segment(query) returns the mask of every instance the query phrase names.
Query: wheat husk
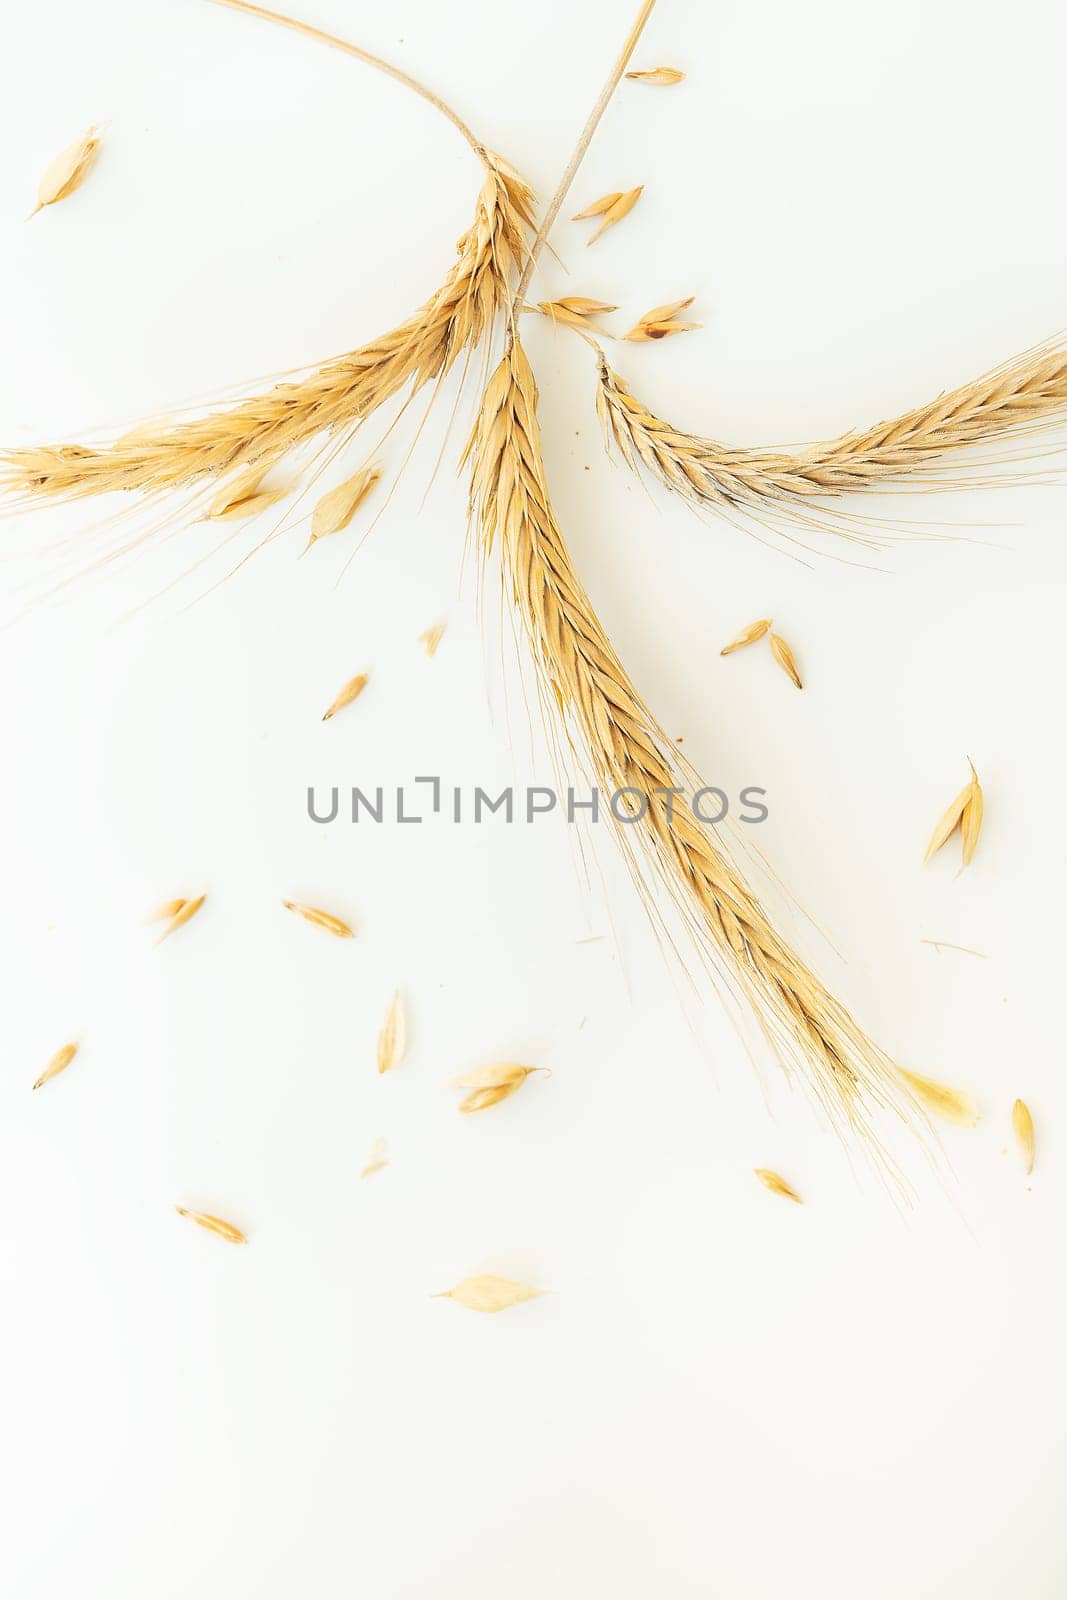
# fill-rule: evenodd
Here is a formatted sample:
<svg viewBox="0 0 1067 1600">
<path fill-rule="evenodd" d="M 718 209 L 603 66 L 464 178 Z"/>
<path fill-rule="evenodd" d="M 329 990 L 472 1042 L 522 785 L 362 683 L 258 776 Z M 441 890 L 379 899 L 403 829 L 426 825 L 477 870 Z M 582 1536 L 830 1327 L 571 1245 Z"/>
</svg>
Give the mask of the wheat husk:
<svg viewBox="0 0 1067 1600">
<path fill-rule="evenodd" d="M 465 1088 L 468 1092 L 458 1106 L 461 1114 L 469 1115 L 488 1109 L 508 1098 L 519 1090 L 531 1074 L 545 1070 L 516 1063 L 506 1062 L 468 1071 L 453 1080 L 453 1087 Z"/>
<path fill-rule="evenodd" d="M 163 942 L 174 932 L 194 917 L 202 907 L 206 899 L 206 894 L 202 894 L 190 900 L 183 900 L 169 919 L 167 925 L 159 935 L 156 941 L 157 945 Z"/>
<path fill-rule="evenodd" d="M 599 218 L 599 225 L 585 242 L 590 246 L 602 237 L 604 233 L 624 219 L 634 207 L 643 192 L 643 184 L 622 192 L 611 192 L 599 198 L 574 216 L 575 221 Z"/>
<path fill-rule="evenodd" d="M 175 1209 L 179 1215 L 192 1221 L 205 1230 L 231 1243 L 243 1245 L 248 1242 L 247 1237 L 239 1228 L 219 1217 L 177 1205 Z"/>
<path fill-rule="evenodd" d="M 720 656 L 727 656 L 743 648 L 765 636 L 772 626 L 772 619 L 764 618 L 756 621 L 743 628 L 731 641 L 720 650 Z"/>
<path fill-rule="evenodd" d="M 311 924 L 339 938 L 350 939 L 355 937 L 354 932 L 350 925 L 338 917 L 319 908 L 285 899 L 282 903 L 284 907 Z"/>
<path fill-rule="evenodd" d="M 1033 1172 L 1035 1157 L 1035 1132 L 1033 1119 L 1030 1109 L 1022 1099 L 1016 1099 L 1013 1105 L 1011 1119 L 1013 1132 L 1025 1170 L 1028 1175 Z"/>
<path fill-rule="evenodd" d="M 405 1054 L 407 1033 L 406 1016 L 401 993 L 397 990 L 392 997 L 377 1038 L 376 1051 L 377 1069 L 380 1075 L 396 1069 Z"/>
<path fill-rule="evenodd" d="M 679 69 L 667 66 L 661 66 L 653 69 L 635 70 L 626 73 L 626 79 L 653 86 L 674 86 L 684 81 L 686 74 Z"/>
<path fill-rule="evenodd" d="M 323 721 L 330 720 L 342 710 L 351 704 L 361 695 L 369 680 L 369 673 L 359 673 L 346 682 L 338 692 L 334 699 L 322 716 Z"/>
<path fill-rule="evenodd" d="M 320 540 L 343 530 L 348 526 L 381 477 L 380 470 L 369 467 L 360 470 L 321 497 L 314 508 L 308 548 Z"/>
<path fill-rule="evenodd" d="M 979 1110 L 973 1098 L 966 1092 L 901 1068 L 899 1074 L 909 1091 L 930 1111 L 942 1120 L 967 1128 L 974 1128 L 979 1120 Z"/>
<path fill-rule="evenodd" d="M 648 881 L 666 885 L 701 950 L 721 963 L 733 988 L 751 1003 L 785 1065 L 802 1068 L 808 1084 L 830 1113 L 851 1128 L 870 1134 L 872 1113 L 889 1105 L 908 1116 L 894 1065 L 783 940 L 714 832 L 699 824 L 684 800 L 668 806 L 667 790 L 690 795 L 694 785 L 673 744 L 630 682 L 578 579 L 553 511 L 542 459 L 535 381 L 517 337 L 488 384 L 472 442 L 472 511 L 480 528 L 483 553 L 499 550 L 505 588 L 514 600 L 541 684 L 543 706 L 558 706 L 566 742 L 603 793 L 633 788 L 645 801 L 643 814 L 631 825 L 617 827 L 618 837 Z"/>
<path fill-rule="evenodd" d="M 787 675 L 798 690 L 803 690 L 803 685 L 793 651 L 785 639 L 771 631 L 769 642 L 773 658 L 783 672 Z"/>
<path fill-rule="evenodd" d="M 79 1048 L 78 1043 L 68 1043 L 55 1052 L 42 1072 L 32 1086 L 35 1091 L 65 1071 L 77 1055 Z"/>
<path fill-rule="evenodd" d="M 45 208 L 69 197 L 83 184 L 95 162 L 100 145 L 98 131 L 94 126 L 62 151 L 49 165 L 39 181 L 37 203 L 31 216 Z"/>
<path fill-rule="evenodd" d="M 448 1291 L 444 1291 L 433 1298 L 449 1298 L 469 1310 L 490 1314 L 495 1314 L 540 1296 L 544 1291 L 529 1285 L 489 1274 L 479 1274 L 465 1278 Z"/>
<path fill-rule="evenodd" d="M 770 1191 L 797 1204 L 803 1204 L 802 1198 L 796 1191 L 781 1175 L 770 1169 L 754 1169 L 754 1174 L 761 1183 Z"/>
</svg>

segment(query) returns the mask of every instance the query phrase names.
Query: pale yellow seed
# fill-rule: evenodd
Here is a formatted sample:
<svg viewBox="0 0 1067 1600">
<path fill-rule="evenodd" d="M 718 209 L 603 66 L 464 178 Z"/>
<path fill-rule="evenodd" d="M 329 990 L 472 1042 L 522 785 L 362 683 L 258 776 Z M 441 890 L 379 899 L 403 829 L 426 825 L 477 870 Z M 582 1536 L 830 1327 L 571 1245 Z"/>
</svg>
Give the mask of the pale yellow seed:
<svg viewBox="0 0 1067 1600">
<path fill-rule="evenodd" d="M 234 1244 L 244 1244 L 248 1242 L 245 1234 L 234 1225 L 216 1216 L 179 1206 L 174 1207 L 178 1214 L 193 1221 L 200 1227 Z"/>
<path fill-rule="evenodd" d="M 973 1098 L 965 1092 L 898 1067 L 898 1075 L 917 1098 L 932 1112 L 943 1120 L 968 1128 L 976 1126 L 979 1119 L 978 1107 Z"/>
<path fill-rule="evenodd" d="M 61 1074 L 71 1063 L 78 1052 L 80 1046 L 76 1043 L 68 1043 L 59 1049 L 49 1061 L 45 1068 L 33 1085 L 34 1092 L 47 1082 Z"/>
<path fill-rule="evenodd" d="M 428 658 L 432 658 L 436 653 L 446 628 L 446 624 L 440 623 L 427 629 L 418 636 L 418 641 L 422 646 Z"/>
<path fill-rule="evenodd" d="M 360 1174 L 361 1180 L 365 1180 L 383 1170 L 389 1163 L 386 1140 L 378 1137 L 374 1142 L 367 1162 Z"/>
<path fill-rule="evenodd" d="M 776 662 L 789 677 L 798 690 L 802 690 L 803 686 L 798 667 L 791 649 L 784 639 L 772 632 L 770 636 L 770 643 L 772 654 Z"/>
<path fill-rule="evenodd" d="M 461 1102 L 458 1108 L 462 1114 L 469 1114 L 488 1109 L 515 1093 L 532 1073 L 545 1070 L 514 1063 L 500 1063 L 470 1071 L 452 1080 L 452 1087 L 464 1088 L 470 1091 Z"/>
<path fill-rule="evenodd" d="M 438 1294 L 434 1298 L 450 1298 L 469 1310 L 493 1314 L 542 1295 L 543 1291 L 537 1288 L 490 1274 L 480 1274 L 466 1278 L 449 1290 Z"/>
<path fill-rule="evenodd" d="M 61 152 L 50 164 L 39 182 L 37 204 L 32 215 L 44 208 L 66 198 L 77 190 L 85 180 L 95 161 L 100 142 L 95 128 L 91 128 L 77 140 Z"/>
<path fill-rule="evenodd" d="M 960 824 L 965 810 L 972 796 L 972 785 L 969 784 L 957 794 L 938 821 L 932 834 L 923 861 L 928 862 L 945 844 Z"/>
<path fill-rule="evenodd" d="M 730 642 L 720 650 L 720 656 L 726 656 L 760 639 L 768 632 L 772 625 L 772 619 L 767 618 L 757 620 L 746 627 Z"/>
<path fill-rule="evenodd" d="M 755 1176 L 770 1191 L 780 1196 L 788 1199 L 798 1204 L 803 1204 L 803 1200 L 787 1181 L 775 1172 L 769 1169 L 754 1169 Z"/>
<path fill-rule="evenodd" d="M 149 924 L 158 921 L 171 919 L 186 905 L 186 899 L 178 897 L 164 902 L 158 906 L 145 918 L 145 922 Z"/>
<path fill-rule="evenodd" d="M 339 918 L 318 908 L 286 900 L 282 900 L 283 906 L 310 923 L 340 938 L 348 939 L 355 937 L 351 927 Z"/>
<path fill-rule="evenodd" d="M 160 934 L 156 941 L 157 945 L 161 943 L 175 931 L 189 921 L 201 908 L 206 898 L 206 894 L 202 894 L 192 900 L 182 902 L 178 909 L 172 916 L 168 924 Z"/>
<path fill-rule="evenodd" d="M 1011 1118 L 1013 1131 L 1027 1174 L 1032 1173 L 1035 1159 L 1035 1133 L 1032 1115 L 1026 1103 L 1017 1098 L 1013 1105 Z"/>
<path fill-rule="evenodd" d="M 613 334 L 594 319 L 599 314 L 607 314 L 616 310 L 617 306 L 580 296 L 573 296 L 554 301 L 540 302 L 537 308 L 543 315 L 556 322 L 562 322 L 584 333 L 594 333 L 606 338 L 614 338 Z"/>
<path fill-rule="evenodd" d="M 322 720 L 328 720 L 356 700 L 363 691 L 369 679 L 369 674 L 362 673 L 356 675 L 346 683 L 338 693 L 334 700 L 323 715 Z"/>
<path fill-rule="evenodd" d="M 678 69 L 666 66 L 661 66 L 654 69 L 628 71 L 626 77 L 630 80 L 656 86 L 673 86 L 685 80 L 685 73 Z"/>
<path fill-rule="evenodd" d="M 405 1012 L 401 995 L 398 990 L 392 997 L 378 1036 L 376 1051 L 378 1073 L 383 1074 L 395 1069 L 405 1054 L 407 1033 Z"/>
<path fill-rule="evenodd" d="M 221 490 L 209 505 L 206 515 L 209 520 L 236 520 L 253 516 L 286 496 L 289 491 L 288 486 L 269 488 L 260 487 L 268 469 L 256 465 L 239 474 Z"/>
<path fill-rule="evenodd" d="M 624 192 L 616 192 L 603 196 L 577 215 L 574 220 L 582 220 L 597 216 L 601 216 L 601 222 L 587 241 L 587 245 L 592 245 L 610 228 L 622 220 L 633 208 L 643 191 L 643 185 Z"/>
<path fill-rule="evenodd" d="M 972 763 L 972 780 L 968 790 L 968 799 L 961 818 L 962 846 L 962 863 L 965 868 L 973 859 L 980 837 L 984 815 L 984 794 Z"/>
<path fill-rule="evenodd" d="M 315 506 L 308 548 L 319 540 L 345 529 L 381 477 L 380 471 L 374 468 L 364 468 L 342 483 L 322 496 Z"/>
</svg>

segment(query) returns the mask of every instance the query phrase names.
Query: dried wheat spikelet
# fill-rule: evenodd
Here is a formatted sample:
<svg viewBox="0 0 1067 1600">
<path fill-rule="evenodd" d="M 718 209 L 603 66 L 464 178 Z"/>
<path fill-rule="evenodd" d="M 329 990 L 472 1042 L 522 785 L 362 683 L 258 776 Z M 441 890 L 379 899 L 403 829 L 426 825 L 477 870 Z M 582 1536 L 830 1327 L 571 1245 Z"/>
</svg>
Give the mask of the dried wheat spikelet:
<svg viewBox="0 0 1067 1600">
<path fill-rule="evenodd" d="M 964 1091 L 951 1087 L 901 1068 L 899 1072 L 901 1078 L 916 1098 L 929 1110 L 943 1120 L 968 1128 L 976 1127 L 980 1113 L 974 1099 Z"/>
<path fill-rule="evenodd" d="M 192 1221 L 205 1230 L 231 1243 L 243 1245 L 248 1242 L 246 1235 L 234 1225 L 214 1215 L 183 1207 L 179 1205 L 174 1208 L 179 1215 Z"/>
<path fill-rule="evenodd" d="M 369 673 L 360 673 L 348 680 L 338 692 L 334 699 L 322 716 L 323 721 L 330 720 L 339 712 L 352 703 L 361 695 L 369 680 Z"/>
<path fill-rule="evenodd" d="M 418 641 L 422 646 L 427 657 L 432 659 L 436 653 L 446 630 L 446 623 L 438 623 L 423 631 L 418 637 Z"/>
<path fill-rule="evenodd" d="M 680 333 L 698 330 L 702 325 L 692 321 L 681 320 L 680 313 L 693 305 L 695 296 L 654 307 L 640 317 L 636 325 L 623 336 L 627 342 L 656 342 Z"/>
<path fill-rule="evenodd" d="M 936 825 L 926 850 L 924 861 L 928 862 L 947 842 L 959 827 L 962 840 L 962 864 L 965 868 L 973 859 L 980 836 L 984 817 L 984 795 L 974 767 L 971 762 L 971 780 L 950 803 Z"/>
<path fill-rule="evenodd" d="M 357 511 L 371 493 L 382 474 L 375 468 L 363 468 L 340 484 L 320 497 L 313 510 L 311 531 L 307 548 L 324 538 L 341 531 L 350 524 Z"/>
<path fill-rule="evenodd" d="M 982 377 L 889 422 L 793 452 L 756 448 L 736 449 L 678 430 L 656 416 L 609 366 L 600 352 L 597 406 L 608 440 L 614 440 L 624 461 L 636 473 L 642 470 L 695 505 L 779 512 L 788 519 L 821 498 L 893 485 L 899 480 L 915 479 L 917 487 L 952 488 L 969 482 L 963 451 L 1064 419 L 1067 414 L 1067 346 L 1057 343 L 1023 354 Z M 846 531 L 830 522 L 825 531 Z M 931 476 L 941 469 L 950 475 L 937 479 Z"/>
<path fill-rule="evenodd" d="M 158 945 L 195 916 L 206 900 L 206 894 L 201 894 L 193 899 L 183 901 L 169 919 L 166 926 L 159 935 L 155 942 Z"/>
<path fill-rule="evenodd" d="M 754 1174 L 761 1183 L 770 1191 L 797 1204 L 803 1204 L 802 1198 L 790 1184 L 777 1173 L 769 1169 L 754 1169 Z"/>
<path fill-rule="evenodd" d="M 471 504 L 485 554 L 499 549 L 505 588 L 513 597 L 542 687 L 542 705 L 558 705 L 567 740 L 603 792 L 632 791 L 635 823 L 616 829 L 625 849 L 633 841 L 655 880 L 666 884 L 700 946 L 724 965 L 735 988 L 751 1003 L 786 1065 L 803 1066 L 814 1093 L 836 1119 L 864 1133 L 870 1130 L 872 1112 L 891 1105 L 906 1116 L 906 1103 L 894 1065 L 785 943 L 711 829 L 700 824 L 687 803 L 671 804 L 671 789 L 688 796 L 693 790 L 672 743 L 631 684 L 576 575 L 552 508 L 541 452 L 536 385 L 520 341 L 515 339 L 488 385 L 469 450 L 472 462 Z"/>
<path fill-rule="evenodd" d="M 595 333 L 602 337 L 613 338 L 612 334 L 593 320 L 597 315 L 607 315 L 619 308 L 615 305 L 584 296 L 568 296 L 552 301 L 540 302 L 535 309 L 554 322 L 561 322 L 583 333 Z"/>
<path fill-rule="evenodd" d="M 1035 1132 L 1033 1118 L 1029 1108 L 1022 1099 L 1016 1099 L 1013 1105 L 1011 1119 L 1013 1132 L 1024 1166 L 1025 1171 L 1028 1175 L 1033 1172 L 1035 1157 Z"/>
<path fill-rule="evenodd" d="M 78 1043 L 68 1043 L 59 1049 L 52 1057 L 33 1085 L 34 1092 L 67 1069 L 78 1053 L 79 1047 Z"/>
<path fill-rule="evenodd" d="M 768 637 L 773 658 L 780 668 L 790 679 L 798 690 L 803 690 L 803 685 L 793 651 L 784 638 L 772 631 Z"/>
<path fill-rule="evenodd" d="M 731 641 L 720 650 L 720 656 L 727 656 L 743 648 L 765 636 L 772 626 L 772 619 L 764 618 L 756 621 L 742 629 Z"/>
<path fill-rule="evenodd" d="M 61 152 L 49 165 L 39 181 L 37 203 L 31 216 L 36 215 L 39 211 L 68 197 L 81 187 L 95 162 L 100 144 L 97 128 L 93 127 Z"/>
<path fill-rule="evenodd" d="M 240 472 L 213 498 L 206 511 L 206 519 L 224 521 L 245 519 L 256 515 L 282 499 L 290 492 L 290 485 L 263 487 L 262 483 L 268 467 L 254 466 Z"/>
<path fill-rule="evenodd" d="M 360 1173 L 361 1180 L 365 1180 L 375 1175 L 389 1165 L 389 1157 L 387 1153 L 387 1143 L 385 1139 L 379 1137 L 374 1141 L 367 1161 Z"/>
<path fill-rule="evenodd" d="M 467 1309 L 490 1314 L 497 1313 L 539 1296 L 544 1292 L 537 1288 L 490 1274 L 480 1274 L 463 1279 L 451 1289 L 437 1294 L 433 1298 L 450 1298 Z"/>
<path fill-rule="evenodd" d="M 484 178 L 473 223 L 457 244 L 457 260 L 444 283 L 416 314 L 375 341 L 261 394 L 191 420 L 136 430 L 106 447 L 66 444 L 0 451 L 0 487 L 33 499 L 73 499 L 127 489 L 149 494 L 178 489 L 232 472 L 261 473 L 295 447 L 326 434 L 342 434 L 367 420 L 382 404 L 402 392 L 413 393 L 445 376 L 463 353 L 485 342 L 510 297 L 512 280 L 521 265 L 532 220 L 530 190 L 514 170 L 499 157 L 486 150 Z M 238 514 L 220 494 L 213 516 Z"/>
<path fill-rule="evenodd" d="M 377 1070 L 379 1074 L 384 1074 L 397 1067 L 405 1054 L 407 1033 L 405 1011 L 401 994 L 398 990 L 391 1000 L 377 1038 L 376 1051 Z"/>
<path fill-rule="evenodd" d="M 179 897 L 164 902 L 157 906 L 144 920 L 148 924 L 163 920 L 168 921 L 174 917 L 187 903 L 185 898 Z"/>
<path fill-rule="evenodd" d="M 574 216 L 573 220 L 577 221 L 600 217 L 600 223 L 585 243 L 590 246 L 600 239 L 606 231 L 625 218 L 635 206 L 643 191 L 643 184 L 627 191 L 619 192 L 611 192 L 599 198 Z"/>
<path fill-rule="evenodd" d="M 654 69 L 636 70 L 628 72 L 625 76 L 629 80 L 655 86 L 674 86 L 685 80 L 686 74 L 681 70 L 667 66 L 661 66 Z"/>
<path fill-rule="evenodd" d="M 519 1090 L 530 1075 L 536 1072 L 546 1070 L 507 1062 L 472 1070 L 454 1079 L 451 1086 L 468 1090 L 458 1108 L 462 1114 L 471 1114 L 488 1109 L 506 1099 Z"/>
<path fill-rule="evenodd" d="M 341 939 L 351 939 L 355 936 L 351 927 L 341 919 L 319 908 L 286 900 L 282 901 L 283 906 L 307 922 Z"/>
</svg>

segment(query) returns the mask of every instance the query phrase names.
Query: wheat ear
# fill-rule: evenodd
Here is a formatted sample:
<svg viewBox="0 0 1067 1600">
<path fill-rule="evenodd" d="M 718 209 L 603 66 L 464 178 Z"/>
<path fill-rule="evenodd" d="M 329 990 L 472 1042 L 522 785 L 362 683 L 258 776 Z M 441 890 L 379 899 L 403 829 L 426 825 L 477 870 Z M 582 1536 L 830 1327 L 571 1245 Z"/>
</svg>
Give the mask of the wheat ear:
<svg viewBox="0 0 1067 1600">
<path fill-rule="evenodd" d="M 985 375 L 891 421 L 789 453 L 764 448 L 733 449 L 676 429 L 656 416 L 610 367 L 598 346 L 597 407 L 608 438 L 615 441 L 626 463 L 636 472 L 641 469 L 696 504 L 761 510 L 798 508 L 823 497 L 885 487 L 901 479 L 922 479 L 924 487 L 963 487 L 968 480 L 954 459 L 968 447 L 993 443 L 1023 431 L 1067 417 L 1067 347 L 1057 343 L 1028 352 Z M 953 476 L 933 484 L 929 475 L 942 465 L 950 468 Z"/>
<path fill-rule="evenodd" d="M 631 821 L 614 820 L 623 845 L 639 840 L 653 879 L 665 881 L 692 931 L 726 969 L 755 1010 L 786 1065 L 806 1066 L 809 1085 L 830 1114 L 867 1136 L 872 1134 L 871 1114 L 890 1105 L 903 1114 L 910 1104 L 892 1063 L 786 944 L 709 827 L 700 824 L 690 805 L 694 789 L 664 731 L 635 690 L 608 639 L 577 576 L 551 506 L 541 449 L 535 380 L 520 341 L 515 338 L 487 386 L 472 442 L 472 515 L 479 525 L 483 552 L 499 549 L 505 588 L 514 599 L 542 685 L 558 707 L 574 751 L 584 759 L 603 793 L 630 792 Z"/>
<path fill-rule="evenodd" d="M 138 428 L 111 444 L 97 448 L 76 443 L 0 451 L 0 485 L 33 498 L 70 499 L 125 489 L 151 493 L 190 485 L 203 478 L 277 460 L 289 450 L 325 432 L 352 429 L 406 387 L 412 392 L 445 375 L 462 353 L 488 337 L 498 313 L 510 304 L 511 286 L 526 254 L 527 230 L 532 229 L 532 194 L 520 176 L 501 158 L 486 151 L 487 166 L 473 223 L 457 244 L 458 258 L 442 286 L 415 315 L 378 339 L 303 376 L 199 418 L 167 426 Z"/>
</svg>

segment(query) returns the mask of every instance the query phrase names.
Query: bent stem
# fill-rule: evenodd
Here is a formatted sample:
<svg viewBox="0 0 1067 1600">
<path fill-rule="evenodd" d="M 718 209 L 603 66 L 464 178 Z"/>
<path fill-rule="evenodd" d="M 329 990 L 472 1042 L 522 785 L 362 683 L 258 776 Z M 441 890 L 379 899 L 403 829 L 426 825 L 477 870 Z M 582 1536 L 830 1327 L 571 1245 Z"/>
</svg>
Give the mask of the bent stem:
<svg viewBox="0 0 1067 1600">
<path fill-rule="evenodd" d="M 512 303 L 512 319 L 523 300 L 538 258 L 605 111 L 629 63 L 630 59 L 657 1 L 645 0 L 597 102 L 593 108 L 557 188 L 547 208 L 531 249 Z M 222 3 L 238 4 L 238 0 L 222 0 Z"/>
<path fill-rule="evenodd" d="M 469 127 L 452 108 L 431 90 L 413 77 L 385 60 L 346 40 L 286 15 L 255 4 L 248 0 L 212 0 L 212 2 L 278 24 L 304 36 L 318 40 L 353 56 L 411 90 L 429 103 L 452 123 L 482 161 L 486 160 L 486 148 Z"/>
</svg>

